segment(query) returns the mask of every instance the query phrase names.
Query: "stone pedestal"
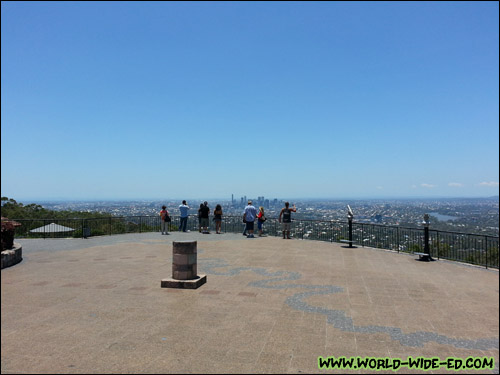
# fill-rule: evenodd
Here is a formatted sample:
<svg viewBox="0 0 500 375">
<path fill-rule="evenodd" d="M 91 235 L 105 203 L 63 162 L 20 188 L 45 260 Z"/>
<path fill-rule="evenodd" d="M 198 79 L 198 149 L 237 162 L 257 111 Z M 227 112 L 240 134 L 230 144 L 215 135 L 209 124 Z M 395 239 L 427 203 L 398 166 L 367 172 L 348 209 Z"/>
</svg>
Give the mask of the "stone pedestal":
<svg viewBox="0 0 500 375">
<path fill-rule="evenodd" d="M 172 288 L 180 288 L 195 289 L 206 283 L 206 275 L 197 275 L 197 241 L 173 241 L 173 248 L 172 273 L 172 279 L 162 279 L 161 283 L 161 287 Z"/>
</svg>

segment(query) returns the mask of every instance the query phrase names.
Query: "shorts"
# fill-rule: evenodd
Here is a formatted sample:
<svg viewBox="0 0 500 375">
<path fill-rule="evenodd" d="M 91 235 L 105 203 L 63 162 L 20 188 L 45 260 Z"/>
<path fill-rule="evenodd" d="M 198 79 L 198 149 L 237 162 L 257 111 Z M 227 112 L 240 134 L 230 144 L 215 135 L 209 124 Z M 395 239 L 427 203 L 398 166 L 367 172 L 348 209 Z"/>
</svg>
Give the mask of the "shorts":
<svg viewBox="0 0 500 375">
<path fill-rule="evenodd" d="M 252 230 L 253 232 L 254 228 L 254 223 L 253 221 L 251 222 L 246 222 L 246 228 L 247 232 L 248 230 Z"/>
<path fill-rule="evenodd" d="M 282 230 L 285 231 L 290 231 L 291 225 L 291 223 L 284 223 L 283 221 L 282 226 Z"/>
<path fill-rule="evenodd" d="M 201 218 L 200 221 L 200 226 L 203 227 L 209 227 L 209 218 Z"/>
<path fill-rule="evenodd" d="M 262 228 L 263 222 L 259 221 L 258 222 L 258 230 L 262 230 Z"/>
</svg>

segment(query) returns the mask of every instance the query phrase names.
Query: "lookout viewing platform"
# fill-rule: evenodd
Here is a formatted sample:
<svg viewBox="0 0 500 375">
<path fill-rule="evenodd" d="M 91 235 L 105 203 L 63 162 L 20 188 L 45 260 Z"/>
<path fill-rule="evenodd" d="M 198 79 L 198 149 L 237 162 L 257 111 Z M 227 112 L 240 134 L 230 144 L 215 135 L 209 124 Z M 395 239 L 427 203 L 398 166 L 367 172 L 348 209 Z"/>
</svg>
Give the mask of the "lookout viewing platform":
<svg viewBox="0 0 500 375">
<path fill-rule="evenodd" d="M 438 357 L 445 362 L 447 358 L 490 357 L 495 359 L 495 368 L 463 373 L 498 373 L 499 347 L 499 270 L 444 260 L 422 263 L 412 254 L 368 247 L 350 248 L 344 244 L 309 240 L 290 240 L 269 236 L 250 239 L 236 233 L 204 234 L 192 231 L 187 233 L 173 232 L 168 236 L 153 232 L 79 238 L 15 239 L 23 247 L 23 262 L 1 271 L 1 373 L 325 373 L 333 370 L 318 369 L 318 357 L 374 357 L 379 358 Z M 207 275 L 207 282 L 198 289 L 161 289 L 160 280 L 169 276 L 172 268 L 172 241 L 197 241 L 198 272 Z M 400 369 L 401 373 L 425 371 Z M 445 367 L 433 371 L 440 373 L 446 372 Z M 380 373 L 396 373 L 389 369 Z M 363 368 L 362 373 L 373 372 Z"/>
</svg>

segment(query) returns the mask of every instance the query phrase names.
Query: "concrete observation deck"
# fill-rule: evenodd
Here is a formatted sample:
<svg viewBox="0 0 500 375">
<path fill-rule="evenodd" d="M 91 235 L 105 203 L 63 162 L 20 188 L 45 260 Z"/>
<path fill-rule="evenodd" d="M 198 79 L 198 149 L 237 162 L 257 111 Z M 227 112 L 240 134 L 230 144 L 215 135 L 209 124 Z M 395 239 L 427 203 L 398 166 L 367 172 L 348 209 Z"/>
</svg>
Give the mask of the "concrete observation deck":
<svg viewBox="0 0 500 375">
<path fill-rule="evenodd" d="M 203 234 L 192 232 L 163 236 L 158 233 L 131 234 L 81 239 L 15 240 L 23 246 L 23 262 L 1 271 L 1 373 L 336 373 L 365 373 L 371 370 L 318 370 L 318 357 L 346 356 L 406 358 L 419 356 L 440 358 L 495 357 L 495 370 L 471 371 L 477 373 L 498 373 L 499 347 L 499 272 L 446 261 L 418 262 L 416 256 L 369 248 L 349 248 L 340 244 L 267 237 L 248 239 L 239 234 Z M 172 241 L 198 240 L 198 272 L 207 275 L 207 283 L 196 290 L 160 288 L 161 279 L 171 276 Z M 399 373 L 424 373 L 420 371 L 400 368 Z M 397 373 L 390 369 L 379 373 Z M 434 373 L 447 372 L 443 367 Z"/>
</svg>

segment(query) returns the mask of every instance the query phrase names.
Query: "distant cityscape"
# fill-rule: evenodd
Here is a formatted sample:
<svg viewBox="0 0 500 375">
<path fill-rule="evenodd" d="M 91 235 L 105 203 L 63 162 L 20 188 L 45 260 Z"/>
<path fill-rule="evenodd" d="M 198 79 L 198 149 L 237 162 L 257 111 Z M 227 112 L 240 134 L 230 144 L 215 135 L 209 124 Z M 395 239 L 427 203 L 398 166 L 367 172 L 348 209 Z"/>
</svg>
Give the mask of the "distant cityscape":
<svg viewBox="0 0 500 375">
<path fill-rule="evenodd" d="M 290 200 L 291 205 L 296 204 L 297 212 L 292 217 L 303 220 L 342 221 L 347 221 L 347 204 L 353 209 L 355 222 L 414 227 L 421 226 L 424 214 L 430 214 L 431 220 L 430 224 L 433 229 L 469 233 L 479 233 L 495 236 L 499 236 L 499 197 L 487 198 L 410 199 L 336 200 Z M 166 205 L 171 215 L 179 215 L 180 200 L 129 200 L 125 201 L 96 201 L 26 202 L 39 204 L 48 209 L 108 213 L 113 216 L 146 216 L 157 215 L 162 205 Z M 225 216 L 240 216 L 249 199 L 256 208 L 263 206 L 267 217 L 277 217 L 286 200 L 279 198 L 267 198 L 260 196 L 255 198 L 244 196 L 235 198 L 233 194 L 229 200 L 206 200 L 213 211 L 217 204 L 221 204 Z M 191 209 L 189 214 L 196 214 L 203 199 L 187 201 Z"/>
</svg>

